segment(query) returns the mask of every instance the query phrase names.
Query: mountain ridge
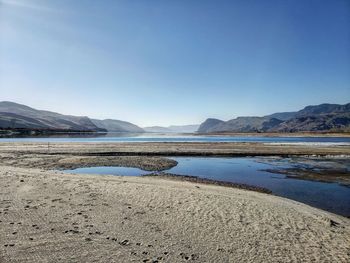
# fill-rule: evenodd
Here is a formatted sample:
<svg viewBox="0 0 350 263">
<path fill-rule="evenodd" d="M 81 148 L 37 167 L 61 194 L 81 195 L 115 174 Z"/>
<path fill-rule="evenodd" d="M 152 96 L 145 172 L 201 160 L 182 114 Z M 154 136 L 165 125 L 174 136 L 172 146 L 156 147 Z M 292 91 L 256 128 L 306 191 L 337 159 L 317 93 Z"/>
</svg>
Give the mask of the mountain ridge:
<svg viewBox="0 0 350 263">
<path fill-rule="evenodd" d="M 336 104 L 322 103 L 324 104 L 306 106 L 301 110 L 294 112 L 281 112 L 275 113 L 261 117 L 257 116 L 241 117 L 225 121 L 210 118 L 204 121 L 200 126 L 197 132 L 204 133 L 227 132 L 327 132 L 350 132 L 350 103 L 342 105 L 340 104 Z"/>
<path fill-rule="evenodd" d="M 66 115 L 50 111 L 35 109 L 26 105 L 8 101 L 2 101 L 0 104 L 0 128 L 5 129 L 30 129 L 52 131 L 59 131 L 72 132 L 76 131 L 83 132 L 105 132 L 109 131 L 118 132 L 143 132 L 143 129 L 131 123 L 124 121 L 108 119 L 104 120 L 91 119 L 86 116 L 82 116 Z"/>
<path fill-rule="evenodd" d="M 226 121 L 213 118 L 209 118 L 199 125 L 172 125 L 167 127 L 157 126 L 146 127 L 142 128 L 132 123 L 126 121 L 111 119 L 98 120 L 83 116 L 66 115 L 50 111 L 35 109 L 25 105 L 3 100 L 0 104 L 0 129 L 9 129 L 40 130 L 53 131 L 72 132 L 76 131 L 83 132 L 130 132 L 134 133 L 151 132 L 176 133 L 192 133 L 196 132 L 203 133 L 230 132 L 283 132 L 350 132 L 350 103 L 342 105 L 325 103 L 317 105 L 313 105 L 307 106 L 298 111 L 292 112 L 279 112 L 264 116 L 257 116 L 239 117 Z"/>
</svg>

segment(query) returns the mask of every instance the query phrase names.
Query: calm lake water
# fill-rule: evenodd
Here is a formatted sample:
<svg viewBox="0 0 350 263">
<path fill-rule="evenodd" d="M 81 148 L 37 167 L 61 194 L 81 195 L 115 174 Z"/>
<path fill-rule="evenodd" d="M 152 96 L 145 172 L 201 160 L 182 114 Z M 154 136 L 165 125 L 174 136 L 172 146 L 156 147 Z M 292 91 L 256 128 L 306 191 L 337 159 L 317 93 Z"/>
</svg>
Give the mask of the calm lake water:
<svg viewBox="0 0 350 263">
<path fill-rule="evenodd" d="M 253 136 L 203 136 L 191 134 L 179 134 L 145 133 L 136 134 L 130 133 L 110 133 L 106 134 L 96 134 L 84 135 L 78 134 L 46 136 L 20 137 L 0 137 L 0 142 L 99 142 L 103 143 L 114 142 L 254 142 L 277 143 L 303 143 L 316 144 L 320 143 L 325 144 L 341 144 L 350 145 L 350 137 L 275 137 Z"/>
<path fill-rule="evenodd" d="M 266 188 L 272 191 L 276 195 L 289 198 L 325 210 L 338 214 L 346 216 L 350 216 L 350 188 L 336 183 L 327 183 L 289 178 L 282 174 L 270 173 L 262 170 L 268 169 L 292 167 L 288 162 L 270 162 L 258 157 L 230 158 L 214 158 L 180 157 L 175 159 L 178 163 L 178 165 L 164 172 L 182 175 L 188 175 L 217 180 L 238 183 L 242 183 Z M 80 168 L 73 170 L 66 170 L 66 172 L 75 173 L 110 174 L 115 175 L 138 176 L 151 173 L 137 168 L 115 167 L 92 167 L 88 168 Z M 346 167 L 350 170 L 350 166 Z"/>
<path fill-rule="evenodd" d="M 134 176 L 140 176 L 149 174 L 152 172 L 142 170 L 138 168 L 126 167 L 103 166 L 98 166 L 96 167 L 86 167 L 68 170 L 64 170 L 64 172 L 68 173 L 85 174 L 92 174 L 111 175 Z"/>
</svg>

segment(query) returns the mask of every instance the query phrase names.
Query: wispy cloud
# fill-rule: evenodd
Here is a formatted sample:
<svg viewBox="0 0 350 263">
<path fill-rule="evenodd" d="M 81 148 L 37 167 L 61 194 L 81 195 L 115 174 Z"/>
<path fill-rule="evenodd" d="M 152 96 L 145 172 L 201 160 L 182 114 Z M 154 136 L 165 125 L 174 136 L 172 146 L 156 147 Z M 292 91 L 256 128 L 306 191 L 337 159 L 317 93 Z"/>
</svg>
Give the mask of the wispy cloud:
<svg viewBox="0 0 350 263">
<path fill-rule="evenodd" d="M 59 12 L 60 10 L 43 5 L 42 2 L 29 0 L 24 1 L 22 0 L 0 0 L 0 8 L 1 6 L 1 5 L 6 6 L 13 8 L 16 8 L 30 10 L 44 12 Z"/>
</svg>

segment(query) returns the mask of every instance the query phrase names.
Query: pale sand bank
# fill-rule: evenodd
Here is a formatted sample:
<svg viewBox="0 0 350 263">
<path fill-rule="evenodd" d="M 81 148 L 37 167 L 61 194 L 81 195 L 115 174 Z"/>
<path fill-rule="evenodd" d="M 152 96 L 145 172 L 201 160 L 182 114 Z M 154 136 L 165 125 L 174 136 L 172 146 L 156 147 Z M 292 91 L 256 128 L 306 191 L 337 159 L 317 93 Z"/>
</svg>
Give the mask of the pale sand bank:
<svg viewBox="0 0 350 263">
<path fill-rule="evenodd" d="M 161 179 L 152 177 L 131 177 L 76 175 L 71 175 L 31 168 L 18 168 L 0 165 L 0 262 L 247 262 L 350 262 L 350 219 L 328 213 L 287 199 L 245 190 Z"/>
</svg>

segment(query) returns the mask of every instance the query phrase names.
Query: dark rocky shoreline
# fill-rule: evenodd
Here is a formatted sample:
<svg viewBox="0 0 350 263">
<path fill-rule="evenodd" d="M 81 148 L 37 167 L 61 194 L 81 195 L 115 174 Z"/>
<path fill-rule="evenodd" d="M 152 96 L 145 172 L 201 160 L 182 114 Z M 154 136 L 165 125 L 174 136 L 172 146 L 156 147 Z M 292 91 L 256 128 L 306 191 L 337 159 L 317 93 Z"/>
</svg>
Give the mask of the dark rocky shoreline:
<svg viewBox="0 0 350 263">
<path fill-rule="evenodd" d="M 271 194 L 273 192 L 268 189 L 263 187 L 259 187 L 246 184 L 235 183 L 231 182 L 221 181 L 216 180 L 197 177 L 198 176 L 181 175 L 169 173 L 159 172 L 161 173 L 155 173 L 144 175 L 142 176 L 153 176 L 161 178 L 191 182 L 193 183 L 204 184 L 222 186 L 235 188 L 258 192 L 262 193 Z"/>
</svg>

